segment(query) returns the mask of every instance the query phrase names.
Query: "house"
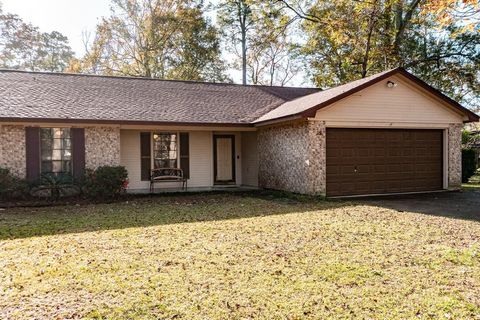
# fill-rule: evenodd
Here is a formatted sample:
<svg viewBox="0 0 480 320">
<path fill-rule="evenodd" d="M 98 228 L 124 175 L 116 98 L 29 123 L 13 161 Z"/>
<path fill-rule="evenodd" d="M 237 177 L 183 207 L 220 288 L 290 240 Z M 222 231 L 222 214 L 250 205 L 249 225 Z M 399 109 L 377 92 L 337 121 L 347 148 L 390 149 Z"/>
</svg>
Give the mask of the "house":
<svg viewBox="0 0 480 320">
<path fill-rule="evenodd" d="M 0 70 L 0 167 L 6 167 L 19 176 L 35 181 L 42 172 L 68 172 L 80 177 L 85 169 L 106 165 L 124 165 L 129 171 L 129 192 L 148 190 L 150 169 L 160 167 L 181 167 L 188 178 L 189 187 L 210 188 L 217 186 L 248 186 L 330 196 L 342 196 L 430 191 L 456 189 L 461 186 L 461 131 L 464 123 L 479 121 L 478 116 L 404 70 L 399 68 L 381 73 L 324 91 L 316 89 L 251 86 L 99 76 L 12 71 Z M 179 183 L 164 183 L 157 188 L 176 188 Z"/>
</svg>

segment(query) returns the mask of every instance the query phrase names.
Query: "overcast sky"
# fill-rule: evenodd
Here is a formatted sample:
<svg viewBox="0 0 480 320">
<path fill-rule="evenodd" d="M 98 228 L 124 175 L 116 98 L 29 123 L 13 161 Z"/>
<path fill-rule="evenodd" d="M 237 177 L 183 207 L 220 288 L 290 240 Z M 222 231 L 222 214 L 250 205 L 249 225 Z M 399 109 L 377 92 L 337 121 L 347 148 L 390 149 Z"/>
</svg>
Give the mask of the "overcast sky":
<svg viewBox="0 0 480 320">
<path fill-rule="evenodd" d="M 39 27 L 42 32 L 58 31 L 67 36 L 74 51 L 78 54 L 83 53 L 82 31 L 93 31 L 100 17 L 109 15 L 109 0 L 0 0 L 3 5 L 4 12 L 17 14 L 25 21 Z"/>
<path fill-rule="evenodd" d="M 26 22 L 32 23 L 35 26 L 39 27 L 42 32 L 58 31 L 68 37 L 70 45 L 78 57 L 82 56 L 84 52 L 84 48 L 82 32 L 89 32 L 93 33 L 97 24 L 101 18 L 110 15 L 110 0 L 0 0 L 4 12 L 12 13 L 18 15 Z M 289 85 L 300 86 L 311 86 L 312 84 L 308 82 L 304 82 L 304 75 L 301 74 L 290 82 Z M 229 74 L 235 82 L 241 81 L 241 72 L 237 70 L 229 70 Z M 215 12 L 208 12 L 208 16 L 213 19 L 215 18 Z M 231 57 L 225 54 L 223 59 L 230 60 Z M 215 3 L 219 0 L 210 0 L 211 3 Z"/>
</svg>

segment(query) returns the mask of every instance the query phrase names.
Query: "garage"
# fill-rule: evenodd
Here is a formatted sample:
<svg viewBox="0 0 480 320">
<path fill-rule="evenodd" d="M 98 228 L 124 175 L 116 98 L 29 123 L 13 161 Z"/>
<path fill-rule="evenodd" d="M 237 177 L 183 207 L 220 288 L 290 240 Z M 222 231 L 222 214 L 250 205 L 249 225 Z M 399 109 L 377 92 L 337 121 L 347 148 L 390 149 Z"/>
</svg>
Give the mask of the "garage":
<svg viewBox="0 0 480 320">
<path fill-rule="evenodd" d="M 346 128 L 327 128 L 326 141 L 326 186 L 327 196 L 343 196 L 394 193 L 433 191 L 443 189 L 443 130 L 413 129 L 368 129 Z"/>
<path fill-rule="evenodd" d="M 459 190 L 462 185 L 462 131 L 464 124 L 479 121 L 479 116 L 456 102 L 403 69 L 395 69 L 292 100 L 264 115 L 255 123 L 258 127 L 259 173 L 259 187 L 330 197 L 393 194 L 447 190 Z"/>
</svg>

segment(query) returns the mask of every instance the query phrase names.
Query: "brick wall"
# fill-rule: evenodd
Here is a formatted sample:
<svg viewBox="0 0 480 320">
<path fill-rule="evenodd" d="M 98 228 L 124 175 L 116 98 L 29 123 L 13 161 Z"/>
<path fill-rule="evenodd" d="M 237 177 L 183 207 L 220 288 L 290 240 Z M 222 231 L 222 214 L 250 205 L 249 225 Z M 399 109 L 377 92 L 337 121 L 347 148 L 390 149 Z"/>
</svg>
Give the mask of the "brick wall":
<svg viewBox="0 0 480 320">
<path fill-rule="evenodd" d="M 324 122 L 318 121 L 308 121 L 308 137 L 310 145 L 309 150 L 309 179 L 310 183 L 309 190 L 309 194 L 315 194 L 326 195 L 326 127 Z"/>
<path fill-rule="evenodd" d="M 462 171 L 462 163 L 461 148 L 462 132 L 463 124 L 450 124 L 448 131 L 448 173 L 449 171 L 448 180 L 448 185 L 449 189 L 456 189 L 460 188 L 462 183 L 461 179 Z"/>
<path fill-rule="evenodd" d="M 15 175 L 21 178 L 25 178 L 26 174 L 26 163 L 25 140 L 25 129 L 23 126 L 11 125 L 0 126 L 0 168 L 8 168 Z"/>
<path fill-rule="evenodd" d="M 104 127 L 87 127 L 85 130 L 85 158 L 86 168 L 94 169 L 100 166 L 111 165 L 113 166 L 120 165 L 120 128 Z"/>
<path fill-rule="evenodd" d="M 303 121 L 264 128 L 260 128 L 258 134 L 259 156 L 259 185 L 264 188 L 288 191 L 307 194 L 317 194 L 326 195 L 326 129 L 324 123 L 320 121 Z M 461 138 L 462 124 L 450 124 L 448 131 L 448 183 L 449 189 L 457 189 L 461 187 Z"/>
<path fill-rule="evenodd" d="M 264 188 L 282 190 L 307 194 L 325 194 L 326 186 L 326 148 L 325 144 L 326 132 L 324 123 L 319 121 L 303 121 L 258 129 L 259 171 L 259 185 Z M 120 165 L 120 129 L 111 127 L 85 127 L 86 168 L 94 168 L 104 165 Z M 23 126 L 13 125 L 2 125 L 0 129 L 0 167 L 9 168 L 12 173 L 20 177 L 25 177 L 26 173 L 25 144 L 25 130 Z M 455 189 L 461 187 L 461 136 L 462 124 L 451 124 L 448 130 L 448 184 L 450 189 Z"/>
<path fill-rule="evenodd" d="M 85 146 L 86 168 L 94 168 L 104 165 L 120 165 L 120 131 L 118 128 L 102 127 L 89 127 L 85 129 Z M 26 176 L 25 130 L 25 126 L 7 125 L 0 126 L 0 167 L 10 169 L 13 174 L 23 178 Z"/>
<path fill-rule="evenodd" d="M 283 125 L 261 128 L 258 133 L 259 165 L 259 185 L 264 188 L 289 191 L 298 193 L 309 194 L 325 194 L 325 162 L 326 158 L 325 153 L 325 127 L 322 122 L 314 121 L 302 121 Z"/>
</svg>

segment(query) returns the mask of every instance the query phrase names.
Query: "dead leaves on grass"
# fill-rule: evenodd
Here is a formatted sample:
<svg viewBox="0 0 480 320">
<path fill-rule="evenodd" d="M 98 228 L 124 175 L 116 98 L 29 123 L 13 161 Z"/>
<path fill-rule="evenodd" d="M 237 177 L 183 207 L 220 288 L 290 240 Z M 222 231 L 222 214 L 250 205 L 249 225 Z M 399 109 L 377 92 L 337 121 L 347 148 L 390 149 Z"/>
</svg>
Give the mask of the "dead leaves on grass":
<svg viewBox="0 0 480 320">
<path fill-rule="evenodd" d="M 25 233 L 30 223 L 36 228 L 44 218 L 58 218 L 60 229 L 91 231 L 0 241 L 0 317 L 26 319 L 34 317 L 49 318 L 143 319 L 174 318 L 194 319 L 259 318 L 315 319 L 322 318 L 386 318 L 435 317 L 473 318 L 480 313 L 479 295 L 480 263 L 478 253 L 479 224 L 475 222 L 434 217 L 368 206 L 336 205 L 321 203 L 293 203 L 270 200 L 229 196 L 228 200 L 217 196 L 188 200 L 173 200 L 162 205 L 150 201 L 118 204 L 107 207 L 75 208 L 67 214 L 72 220 L 69 224 L 63 220 L 65 213 L 41 213 L 36 225 L 33 216 L 14 224 L 23 223 Z M 116 219 L 134 219 L 129 228 L 125 223 L 117 224 Z M 91 230 L 88 225 L 103 221 L 100 230 Z M 9 220 L 0 222 L 1 229 Z M 232 216 L 242 219 L 226 219 Z"/>
</svg>

